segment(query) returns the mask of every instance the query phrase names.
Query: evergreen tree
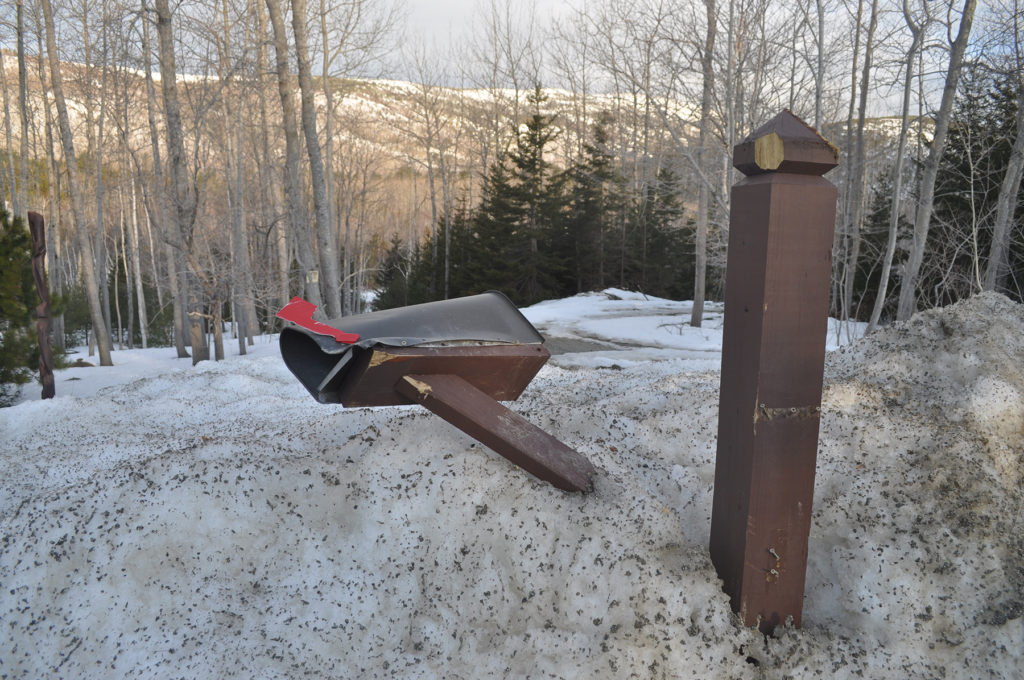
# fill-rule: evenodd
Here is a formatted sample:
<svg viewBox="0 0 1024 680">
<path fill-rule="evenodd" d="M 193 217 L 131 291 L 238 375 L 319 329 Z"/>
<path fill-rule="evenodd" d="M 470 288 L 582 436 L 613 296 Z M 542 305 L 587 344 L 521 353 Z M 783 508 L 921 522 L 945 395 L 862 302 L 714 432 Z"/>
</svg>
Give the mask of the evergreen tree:
<svg viewBox="0 0 1024 680">
<path fill-rule="evenodd" d="M 640 195 L 633 197 L 627 217 L 627 222 L 617 245 L 619 249 L 614 255 L 619 271 L 619 286 L 661 297 L 692 298 L 693 284 L 693 255 L 694 249 L 692 233 L 683 230 L 680 225 L 683 212 L 677 192 L 678 179 L 669 168 L 661 168 L 655 181 L 645 184 Z"/>
<path fill-rule="evenodd" d="M 451 228 L 451 267 L 450 280 L 451 298 L 481 292 L 473 276 L 473 267 L 476 262 L 486 259 L 489 255 L 480 248 L 477 237 L 471 230 L 471 216 L 464 199 L 460 199 L 453 216 L 447 221 L 447 225 L 442 225 L 440 238 L 444 238 L 444 231 Z"/>
<path fill-rule="evenodd" d="M 862 238 L 861 253 L 854 279 L 854 308 L 851 312 L 851 316 L 861 321 L 867 321 L 870 317 L 880 286 L 881 265 L 887 245 L 894 181 L 891 168 L 881 174 L 873 188 L 861 233 Z M 897 222 L 898 238 L 904 242 L 910 237 L 912 226 L 904 215 L 900 215 Z M 889 295 L 883 313 L 883 318 L 896 318 L 897 298 Z M 887 290 L 892 291 L 898 287 L 898 279 L 894 269 L 890 274 Z"/>
<path fill-rule="evenodd" d="M 453 264 L 451 295 L 467 295 L 494 289 L 502 291 L 518 305 L 528 305 L 547 298 L 558 297 L 575 292 L 566 282 L 569 258 L 568 201 L 565 189 L 567 174 L 557 171 L 545 158 L 546 149 L 556 135 L 551 118 L 539 112 L 545 97 L 539 86 L 527 97 L 534 111 L 518 135 L 516 144 L 505 157 L 497 159 L 491 167 L 485 182 L 481 203 L 471 215 L 463 209 L 451 220 Z M 439 238 L 443 238 L 443 228 L 438 230 Z M 417 265 L 419 271 L 426 263 Z"/>
<path fill-rule="evenodd" d="M 922 271 L 921 291 L 932 291 L 931 305 L 949 304 L 981 290 L 980 279 L 990 247 L 996 203 L 1015 135 L 1015 91 L 1005 83 L 995 82 L 978 67 L 966 68 L 945 151 L 940 165 L 936 183 L 935 215 L 936 233 L 929 243 L 925 261 L 939 265 Z M 1021 282 L 1022 251 L 1019 241 L 1010 250 L 1011 278 Z M 1017 215 L 1021 215 L 1022 202 L 1018 201 Z M 1019 288 L 1015 296 L 1020 299 Z"/>
<path fill-rule="evenodd" d="M 608 127 L 612 121 L 609 113 L 600 115 L 594 127 L 592 142 L 584 145 L 584 156 L 569 171 L 571 185 L 570 214 L 568 219 L 575 292 L 604 289 L 608 276 L 607 244 L 623 215 L 623 180 L 615 169 L 614 159 L 608 150 L 609 142 Z"/>
<path fill-rule="evenodd" d="M 32 309 L 38 302 L 31 266 L 32 241 L 28 231 L 20 218 L 10 219 L 8 213 L 0 206 L 0 406 L 9 406 L 14 397 L 18 386 L 29 381 L 33 372 L 38 365 L 39 352 L 32 321 Z"/>
<path fill-rule="evenodd" d="M 634 246 L 637 271 L 635 275 L 638 289 L 655 296 L 676 299 L 692 299 L 693 295 L 695 242 L 693 229 L 684 229 L 680 224 L 683 214 L 678 191 L 678 178 L 669 168 L 665 167 L 659 171 L 656 182 L 648 185 L 643 217 L 645 229 L 639 233 L 643 236 Z"/>
<path fill-rule="evenodd" d="M 435 237 L 443 244 L 446 228 L 450 228 L 451 260 L 450 295 L 460 297 L 496 288 L 520 306 L 616 284 L 656 295 L 680 298 L 693 294 L 692 231 L 681 226 L 683 212 L 678 197 L 678 180 L 672 172 L 664 168 L 639 198 L 627 200 L 623 181 L 608 150 L 608 116 L 601 117 L 593 129 L 593 142 L 585 145 L 583 157 L 564 172 L 553 166 L 545 155 L 558 133 L 551 118 L 540 111 L 546 98 L 539 86 L 527 97 L 533 111 L 519 131 L 514 146 L 488 169 L 480 203 L 474 211 L 461 206 L 450 220 L 440 217 L 436 235 L 428 239 L 411 259 L 409 273 L 399 281 L 393 273 L 401 258 L 394 243 L 377 282 L 380 288 L 377 308 L 435 300 L 429 283 L 443 276 L 429 256 Z"/>
<path fill-rule="evenodd" d="M 378 310 L 389 309 L 409 305 L 409 280 L 414 261 L 412 256 L 416 253 L 409 253 L 400 238 L 396 235 L 392 239 L 381 263 L 375 278 L 376 288 L 378 292 L 373 304 L 374 309 Z"/>
<path fill-rule="evenodd" d="M 515 197 L 511 178 L 504 159 L 498 159 L 491 168 L 484 185 L 481 203 L 471 218 L 469 228 L 471 238 L 462 246 L 470 251 L 464 254 L 467 280 L 472 282 L 470 289 L 497 289 L 511 296 L 516 281 L 516 268 L 511 260 L 513 252 L 518 248 L 513 244 L 522 217 L 520 207 Z"/>
<path fill-rule="evenodd" d="M 566 174 L 555 171 L 545 157 L 546 148 L 555 138 L 557 133 L 550 117 L 542 115 L 540 108 L 547 98 L 538 84 L 526 100 L 534 109 L 509 156 L 512 173 L 511 193 L 512 221 L 506 224 L 508 253 L 513 275 L 509 295 L 517 304 L 531 304 L 552 297 L 561 297 L 569 292 L 564 285 L 568 247 Z"/>
</svg>

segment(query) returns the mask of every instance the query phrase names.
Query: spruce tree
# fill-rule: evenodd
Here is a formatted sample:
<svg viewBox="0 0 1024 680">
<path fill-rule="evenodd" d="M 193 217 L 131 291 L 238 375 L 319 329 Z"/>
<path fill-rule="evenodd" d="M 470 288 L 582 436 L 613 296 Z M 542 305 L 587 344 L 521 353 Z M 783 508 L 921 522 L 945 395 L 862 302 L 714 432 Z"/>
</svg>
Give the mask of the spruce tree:
<svg viewBox="0 0 1024 680">
<path fill-rule="evenodd" d="M 632 197 L 626 212 L 624 225 L 616 229 L 615 237 L 611 239 L 610 258 L 614 267 L 614 279 L 619 287 L 640 291 L 657 296 L 681 299 L 693 296 L 693 231 L 683 230 L 681 223 L 683 213 L 677 191 L 678 179 L 668 168 L 662 168 L 654 180 L 646 183 L 639 194 Z"/>
<path fill-rule="evenodd" d="M 9 406 L 14 397 L 18 386 L 29 381 L 33 371 L 38 364 L 38 348 L 32 323 L 32 310 L 38 300 L 31 268 L 32 239 L 19 216 L 11 220 L 8 213 L 0 206 L 0 406 Z"/>
<path fill-rule="evenodd" d="M 854 280 L 852 317 L 866 322 L 870 317 L 880 287 L 881 263 L 887 246 L 889 226 L 894 186 L 893 169 L 889 167 L 874 184 L 861 233 L 862 237 L 861 255 L 858 262 Z M 904 242 L 910 237 L 912 226 L 904 215 L 900 215 L 897 222 L 898 238 Z M 890 296 L 883 311 L 883 318 L 895 318 L 896 310 L 896 298 Z M 899 284 L 895 271 L 891 271 L 887 289 L 891 291 Z"/>
<path fill-rule="evenodd" d="M 1000 185 L 1005 174 L 1015 133 L 1015 91 L 1004 83 L 997 82 L 976 67 L 966 69 L 949 131 L 946 150 L 940 163 L 936 183 L 934 218 L 936 232 L 927 247 L 925 261 L 940 265 L 930 269 L 922 268 L 920 290 L 933 292 L 929 305 L 949 304 L 979 291 L 992 237 L 992 228 Z M 1010 262 L 1019 272 L 1022 258 L 1020 246 L 1011 244 Z"/>
<path fill-rule="evenodd" d="M 405 306 L 409 304 L 409 280 L 413 263 L 413 259 L 398 236 L 392 238 L 375 278 L 375 283 L 378 292 L 373 304 L 374 309 L 379 310 Z"/>
<path fill-rule="evenodd" d="M 598 119 L 593 128 L 593 141 L 584 145 L 584 155 L 569 171 L 571 182 L 570 214 L 568 219 L 575 292 L 604 289 L 608 277 L 607 260 L 607 244 L 622 216 L 623 208 L 623 182 L 614 165 L 614 159 L 608 150 L 610 115 L 604 112 Z"/>
<path fill-rule="evenodd" d="M 692 232 L 681 227 L 682 212 L 674 174 L 664 169 L 641 197 L 629 207 L 623 182 L 608 148 L 610 116 L 602 116 L 593 129 L 593 142 L 585 145 L 583 158 L 562 171 L 548 160 L 549 150 L 558 133 L 552 117 L 541 113 L 546 97 L 539 86 L 526 98 L 533 111 L 517 132 L 515 145 L 488 168 L 480 203 L 473 211 L 460 206 L 452 219 L 440 218 L 435 238 L 444 240 L 446 221 L 451 231 L 451 296 L 468 295 L 494 289 L 502 291 L 520 306 L 616 284 L 662 296 L 682 297 L 692 293 Z M 404 294 L 409 304 L 434 299 L 428 282 L 440 276 L 429 257 L 420 256 L 413 259 Z M 389 271 L 394 256 L 390 255 L 379 280 L 382 288 L 378 305 L 393 305 L 397 285 Z M 430 253 L 434 243 L 428 238 L 419 253 Z"/>
<path fill-rule="evenodd" d="M 685 229 L 680 223 L 684 215 L 678 192 L 679 178 L 667 167 L 663 167 L 658 173 L 656 181 L 647 185 L 643 212 L 644 230 L 634 230 L 635 239 L 633 244 L 635 269 L 634 275 L 638 289 L 655 296 L 676 299 L 692 299 L 694 283 L 694 256 L 695 246 L 693 229 Z"/>
<path fill-rule="evenodd" d="M 511 181 L 503 158 L 498 158 L 492 166 L 485 181 L 481 203 L 473 215 L 470 227 L 473 241 L 464 245 L 472 250 L 467 259 L 467 277 L 475 287 L 499 289 L 508 292 L 514 282 L 514 272 L 509 259 L 511 250 L 508 238 L 509 233 L 513 231 L 520 217 L 518 207 L 512 197 Z"/>
<path fill-rule="evenodd" d="M 507 225 L 508 254 L 514 275 L 509 297 L 521 304 L 532 304 L 547 298 L 559 297 L 569 292 L 565 287 L 566 255 L 570 251 L 567 225 L 568 205 L 565 190 L 567 175 L 555 170 L 545 158 L 545 150 L 557 135 L 552 118 L 541 114 L 541 107 L 547 98 L 538 84 L 526 100 L 533 110 L 509 155 L 512 174 L 511 193 L 512 221 Z"/>
<path fill-rule="evenodd" d="M 467 294 L 493 289 L 501 290 L 520 306 L 575 292 L 566 283 L 565 272 L 569 271 L 568 201 L 565 189 L 567 175 L 556 170 L 545 157 L 546 148 L 557 134 L 550 117 L 542 115 L 540 108 L 546 98 L 539 86 L 527 97 L 534 111 L 518 134 L 516 143 L 506 156 L 496 160 L 489 169 L 479 207 L 464 220 L 454 221 L 463 232 L 454 236 L 453 245 L 459 244 L 460 290 Z"/>
</svg>

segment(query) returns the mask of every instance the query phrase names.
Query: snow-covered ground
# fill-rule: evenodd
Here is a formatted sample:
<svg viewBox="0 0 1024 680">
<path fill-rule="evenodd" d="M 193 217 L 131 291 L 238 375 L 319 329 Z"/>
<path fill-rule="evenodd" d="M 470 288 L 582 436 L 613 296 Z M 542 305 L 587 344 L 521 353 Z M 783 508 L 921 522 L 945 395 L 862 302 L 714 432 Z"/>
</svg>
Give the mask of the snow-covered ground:
<svg viewBox="0 0 1024 680">
<path fill-rule="evenodd" d="M 524 311 L 558 353 L 512 407 L 587 456 L 598 470 L 592 494 L 567 494 L 536 480 L 419 407 L 352 409 L 316 404 L 283 365 L 274 339 L 260 339 L 248 356 L 193 367 L 167 349 L 114 352 L 115 367 L 59 371 L 56 400 L 39 401 L 33 385 L 22 402 L 0 414 L 0 678 L 486 678 L 1020 677 L 1024 664 L 1024 478 L 1024 308 L 991 293 L 893 326 L 828 355 L 803 629 L 781 629 L 769 639 L 737 624 L 707 554 L 715 447 L 722 308 L 710 304 L 704 329 L 687 327 L 690 305 L 610 291 L 540 304 Z M 832 328 L 832 341 L 859 329 Z"/>
</svg>

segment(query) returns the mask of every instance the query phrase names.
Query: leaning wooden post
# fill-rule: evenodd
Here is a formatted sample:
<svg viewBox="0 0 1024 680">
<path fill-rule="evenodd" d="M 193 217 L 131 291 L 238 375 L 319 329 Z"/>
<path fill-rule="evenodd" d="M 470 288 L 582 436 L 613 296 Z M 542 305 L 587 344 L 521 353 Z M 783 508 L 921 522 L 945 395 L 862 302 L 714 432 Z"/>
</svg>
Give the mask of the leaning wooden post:
<svg viewBox="0 0 1024 680">
<path fill-rule="evenodd" d="M 792 616 L 793 625 L 800 626 L 817 452 L 837 188 L 821 176 L 838 164 L 838 149 L 789 111 L 784 111 L 734 147 L 734 166 L 747 175 L 732 188 L 717 452 L 710 546 L 712 560 L 736 611 L 746 626 L 757 625 L 766 633 Z"/>
</svg>

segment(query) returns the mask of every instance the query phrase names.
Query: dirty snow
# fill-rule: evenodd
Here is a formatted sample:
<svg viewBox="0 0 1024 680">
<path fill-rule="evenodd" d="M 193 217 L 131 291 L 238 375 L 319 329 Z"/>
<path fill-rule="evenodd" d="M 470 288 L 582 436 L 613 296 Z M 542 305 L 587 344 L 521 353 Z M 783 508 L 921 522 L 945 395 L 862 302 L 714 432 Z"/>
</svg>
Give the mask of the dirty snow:
<svg viewBox="0 0 1024 680">
<path fill-rule="evenodd" d="M 39 402 L 32 387 L 22 403 L 0 411 L 0 678 L 546 678 L 1019 677 L 1024 663 L 1024 548 L 1020 486 L 1024 443 L 1024 308 L 992 293 L 913 318 L 829 354 L 803 628 L 765 637 L 736 623 L 707 554 L 714 462 L 722 308 L 711 304 L 704 329 L 685 327 L 690 305 L 612 291 L 537 305 L 524 311 L 560 351 L 512 407 L 589 457 L 599 471 L 592 494 L 566 494 L 536 480 L 418 407 L 352 409 L 316 404 L 282 365 L 274 342 L 262 338 L 249 356 L 193 367 L 166 349 L 114 353 L 115 367 L 59 371 L 56 400 Z"/>
</svg>

